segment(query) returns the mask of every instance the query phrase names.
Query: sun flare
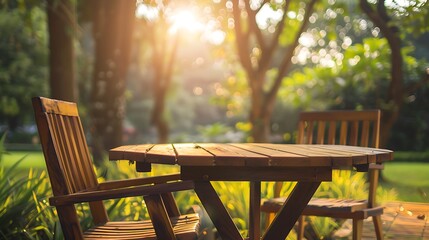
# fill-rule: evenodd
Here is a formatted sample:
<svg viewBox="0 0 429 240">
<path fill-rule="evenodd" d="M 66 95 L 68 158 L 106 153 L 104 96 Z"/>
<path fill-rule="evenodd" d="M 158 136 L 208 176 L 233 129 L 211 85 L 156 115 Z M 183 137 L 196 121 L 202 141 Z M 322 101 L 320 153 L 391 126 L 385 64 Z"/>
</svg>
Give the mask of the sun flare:
<svg viewBox="0 0 429 240">
<path fill-rule="evenodd" d="M 192 33 L 198 32 L 204 30 L 204 24 L 198 19 L 200 19 L 194 11 L 186 9 L 178 9 L 171 13 L 168 18 L 171 24 L 170 32 L 175 33 L 179 31 L 184 31 L 182 30 Z"/>
</svg>

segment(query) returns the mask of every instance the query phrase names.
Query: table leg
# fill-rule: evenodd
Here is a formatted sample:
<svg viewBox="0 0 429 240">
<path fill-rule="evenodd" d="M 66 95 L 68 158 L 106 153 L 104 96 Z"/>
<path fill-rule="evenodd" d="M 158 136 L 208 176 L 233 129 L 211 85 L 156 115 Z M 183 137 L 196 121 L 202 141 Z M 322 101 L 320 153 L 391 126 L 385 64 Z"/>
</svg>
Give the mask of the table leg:
<svg viewBox="0 0 429 240">
<path fill-rule="evenodd" d="M 274 220 L 269 227 L 263 237 L 264 240 L 285 239 L 295 224 L 297 220 L 317 189 L 321 182 L 298 182 L 289 196 L 285 202 L 281 210 L 277 214 Z"/>
<path fill-rule="evenodd" d="M 236 240 L 243 239 L 238 230 L 231 217 L 225 208 L 219 197 L 209 181 L 195 181 L 195 191 L 201 201 L 202 204 L 205 209 L 210 217 L 218 232 L 222 239 L 232 239 Z"/>
<path fill-rule="evenodd" d="M 259 240 L 260 238 L 260 220 L 261 188 L 261 182 L 259 181 L 251 181 L 250 184 L 250 191 L 249 212 L 249 240 Z"/>
</svg>

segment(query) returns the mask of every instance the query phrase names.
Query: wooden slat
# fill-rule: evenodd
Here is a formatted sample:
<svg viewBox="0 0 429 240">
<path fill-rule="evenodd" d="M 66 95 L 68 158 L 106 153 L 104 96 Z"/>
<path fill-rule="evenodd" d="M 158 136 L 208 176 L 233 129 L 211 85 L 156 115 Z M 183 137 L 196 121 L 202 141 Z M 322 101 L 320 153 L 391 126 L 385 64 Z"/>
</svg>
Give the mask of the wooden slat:
<svg viewBox="0 0 429 240">
<path fill-rule="evenodd" d="M 348 122 L 346 121 L 341 121 L 340 128 L 340 133 L 339 144 L 342 145 L 346 145 L 347 143 L 347 138 L 348 126 Z"/>
<path fill-rule="evenodd" d="M 52 115 L 52 121 L 50 127 L 50 129 L 51 133 L 55 136 L 54 139 L 53 143 L 54 147 L 55 148 L 58 155 L 58 159 L 59 163 L 64 175 L 65 175 L 65 179 L 69 192 L 67 193 L 73 193 L 78 191 L 78 190 L 75 185 L 71 180 L 73 179 L 73 171 L 71 168 L 74 166 L 69 166 L 67 160 L 67 154 L 66 147 L 64 144 L 65 140 L 63 135 L 61 126 L 62 122 L 61 120 L 61 116 L 56 115 Z"/>
<path fill-rule="evenodd" d="M 306 138 L 308 143 L 313 143 L 313 136 L 314 122 L 312 121 L 308 121 L 307 124 L 308 125 L 307 128 Z"/>
<path fill-rule="evenodd" d="M 106 190 L 91 191 L 81 192 L 73 194 L 61 196 L 56 196 L 49 199 L 50 204 L 54 206 L 68 205 L 78 203 L 120 198 L 138 196 L 138 194 L 142 195 L 146 195 L 161 194 L 165 192 L 171 192 L 187 190 L 194 188 L 193 182 L 189 181 L 183 181 L 181 182 L 176 182 L 161 184 L 150 185 L 138 186 L 131 188 L 112 189 Z"/>
<path fill-rule="evenodd" d="M 335 121 L 330 121 L 329 125 L 328 142 L 327 144 L 336 144 L 335 139 L 336 141 L 336 125 Z"/>
<path fill-rule="evenodd" d="M 304 121 L 299 121 L 298 124 L 298 128 L 297 143 L 299 144 L 303 144 L 307 143 L 307 141 L 306 143 L 304 138 L 305 130 L 305 125 L 306 125 Z"/>
<path fill-rule="evenodd" d="M 314 145 L 310 146 L 304 146 L 305 148 L 312 149 L 309 151 L 315 154 L 324 154 L 331 157 L 332 165 L 333 168 L 346 168 L 357 165 L 366 164 L 370 163 L 375 161 L 375 156 L 366 152 L 362 152 L 350 150 L 344 145 Z M 320 153 L 318 150 L 315 149 L 320 149 Z M 302 146 L 296 146 L 299 147 L 304 147 Z"/>
<path fill-rule="evenodd" d="M 138 145 L 126 145 L 115 148 L 109 150 L 109 159 L 112 160 L 129 160 L 139 162 L 145 162 L 146 154 L 154 145 L 155 144 L 142 144 Z"/>
<path fill-rule="evenodd" d="M 317 138 L 317 142 L 315 143 L 320 144 L 324 144 L 325 134 L 325 121 L 321 121 L 318 123 Z"/>
<path fill-rule="evenodd" d="M 317 111 L 301 112 L 300 115 L 300 119 L 305 121 L 310 120 L 334 121 L 341 119 L 345 121 L 355 121 L 356 119 L 367 120 L 376 120 L 378 116 L 376 116 L 379 112 L 379 110 L 352 111 L 344 110 L 332 110 L 328 111 Z"/>
<path fill-rule="evenodd" d="M 245 166 L 245 154 L 244 156 L 242 151 L 242 153 L 238 153 L 239 149 L 235 148 L 232 148 L 232 147 L 225 144 L 214 144 L 204 143 L 202 144 L 196 144 L 196 146 L 203 149 L 214 156 L 214 160 L 215 159 L 213 164 L 217 166 Z"/>
<path fill-rule="evenodd" d="M 76 117 L 73 117 L 72 120 L 74 121 L 74 125 L 76 128 L 76 137 L 79 150 L 79 157 L 86 160 L 87 164 L 85 174 L 89 179 L 87 180 L 90 182 L 90 186 L 95 186 L 98 184 L 97 181 L 97 177 L 94 171 L 93 171 L 91 158 L 86 140 L 85 135 L 80 118 Z"/>
<path fill-rule="evenodd" d="M 62 128 L 64 136 L 66 143 L 65 145 L 67 154 L 67 159 L 68 164 L 72 166 L 74 177 L 72 177 L 74 183 L 77 187 L 77 191 L 85 190 L 86 189 L 94 188 L 98 185 L 93 183 L 90 179 L 90 175 L 88 175 L 89 170 L 93 172 L 91 159 L 80 158 L 79 153 L 82 149 L 78 149 L 78 147 L 76 144 L 77 140 L 75 134 L 75 127 L 77 127 L 73 125 L 72 118 L 74 117 L 64 116 L 60 119 L 62 119 Z"/>
<path fill-rule="evenodd" d="M 332 153 L 333 154 L 343 154 L 352 157 L 352 161 L 351 164 L 353 165 L 357 165 L 375 163 L 377 157 L 375 153 L 374 155 L 374 152 L 366 150 L 364 152 L 362 148 L 351 148 L 351 146 L 343 145 L 322 145 L 324 146 L 319 145 L 317 146 L 315 145 L 314 147 L 320 148 Z M 338 159 L 332 164 L 335 166 L 339 167 L 344 164 L 341 163 L 342 159 Z"/>
<path fill-rule="evenodd" d="M 172 164 L 176 164 L 176 155 L 175 150 L 171 144 L 158 144 L 156 145 L 155 145 L 146 152 L 146 158 L 145 162 L 152 163 Z"/>
<path fill-rule="evenodd" d="M 269 166 L 293 166 L 297 167 L 300 166 L 304 166 L 309 163 L 313 161 L 318 161 L 316 160 L 311 160 L 306 156 L 302 154 L 298 153 L 294 153 L 282 151 L 278 149 L 281 145 L 269 144 L 253 144 L 234 144 L 234 146 L 245 149 L 249 151 L 269 157 Z"/>
<path fill-rule="evenodd" d="M 213 155 L 202 148 L 194 144 L 175 144 L 173 145 L 177 155 L 177 163 L 182 166 L 186 166 L 190 165 L 195 166 L 211 166 L 215 165 L 215 158 Z"/>
<path fill-rule="evenodd" d="M 128 159 L 124 158 L 124 153 L 128 151 L 130 149 L 134 147 L 136 145 L 124 145 L 122 146 L 118 146 L 120 147 L 113 148 L 109 150 L 109 160 L 134 160 L 132 159 Z M 144 156 L 145 154 L 146 150 L 143 154 Z"/>
<path fill-rule="evenodd" d="M 229 144 L 231 150 L 236 152 L 244 156 L 245 158 L 245 166 L 267 166 L 271 165 L 271 156 L 268 155 L 262 152 L 258 152 L 254 151 L 252 146 L 251 145 L 241 144 Z"/>
<path fill-rule="evenodd" d="M 362 124 L 361 135 L 361 139 L 360 146 L 364 147 L 368 147 L 369 146 L 369 142 L 370 134 L 369 136 L 370 126 L 370 122 L 368 121 L 363 121 Z M 373 141 L 375 140 L 374 138 Z"/>
<path fill-rule="evenodd" d="M 363 148 L 355 146 L 341 146 L 343 148 L 351 151 L 355 151 L 359 152 L 363 154 L 371 155 L 375 155 L 376 161 L 376 162 L 380 164 L 386 161 L 394 160 L 393 159 L 393 151 L 385 149 L 373 148 Z M 335 148 L 340 146 L 332 146 L 330 146 L 329 145 L 325 146 L 328 147 Z"/>
<path fill-rule="evenodd" d="M 145 220 L 141 221 L 117 222 L 109 222 L 104 225 L 95 227 L 90 229 L 85 232 L 85 239 L 137 239 L 154 240 L 158 239 L 153 228 L 153 223 L 149 220 Z M 197 231 L 199 224 L 199 217 L 195 214 L 187 214 L 179 217 L 171 218 L 171 224 L 173 228 L 174 232 L 179 239 L 196 239 L 197 235 Z"/>
<path fill-rule="evenodd" d="M 40 99 L 43 109 L 44 112 L 68 116 L 78 116 L 78 114 L 77 105 L 74 103 L 50 99 L 41 97 Z"/>
<path fill-rule="evenodd" d="M 350 130 L 348 146 L 349 145 L 357 146 L 358 144 L 358 140 L 359 132 L 358 134 L 359 126 L 359 121 L 352 121 L 350 125 Z"/>
<path fill-rule="evenodd" d="M 257 150 L 267 152 L 275 157 L 270 156 L 271 158 L 271 165 L 276 166 L 297 166 L 295 167 L 304 166 L 331 166 L 331 159 L 329 155 L 322 153 L 324 154 L 313 153 L 308 150 L 308 148 L 302 146 L 310 146 L 306 145 L 293 144 L 289 145 L 281 144 L 251 144 L 265 150 Z"/>
</svg>

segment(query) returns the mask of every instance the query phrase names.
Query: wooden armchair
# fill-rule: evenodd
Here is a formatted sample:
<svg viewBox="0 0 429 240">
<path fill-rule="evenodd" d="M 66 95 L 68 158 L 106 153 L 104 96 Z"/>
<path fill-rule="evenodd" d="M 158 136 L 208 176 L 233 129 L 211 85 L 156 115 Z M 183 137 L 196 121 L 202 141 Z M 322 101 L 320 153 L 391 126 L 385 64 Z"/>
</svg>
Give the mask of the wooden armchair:
<svg viewBox="0 0 429 240">
<path fill-rule="evenodd" d="M 196 239 L 199 225 L 199 218 L 197 214 L 181 215 L 171 192 L 192 189 L 194 188 L 193 183 L 188 181 L 179 181 L 179 174 L 98 183 L 91 160 L 77 108 L 75 103 L 60 101 L 36 96 L 32 101 L 40 138 L 54 196 L 49 199 L 50 204 L 56 207 L 65 239 L 75 240 L 80 239 Z M 104 205 L 103 200 L 143 195 L 151 220 L 133 221 L 128 222 L 122 221 L 109 221 Z M 88 202 L 94 226 L 86 231 L 82 231 L 74 204 Z"/>
<path fill-rule="evenodd" d="M 313 112 L 302 112 L 299 117 L 298 135 L 297 144 L 332 144 L 349 145 L 378 148 L 379 140 L 380 114 L 380 110 L 369 110 L 365 111 L 335 111 Z M 361 239 L 362 235 L 363 219 L 372 217 L 375 229 L 377 239 L 383 239 L 381 216 L 383 213 L 383 207 L 377 207 L 375 198 L 379 172 L 382 166 L 378 164 L 370 164 L 369 169 L 357 169 L 368 171 L 369 183 L 368 198 L 364 200 L 346 199 L 333 199 L 313 198 L 304 210 L 302 215 L 315 216 L 321 216 L 344 219 L 353 219 L 353 239 Z M 282 183 L 275 183 L 274 198 L 264 202 L 261 207 L 261 211 L 266 212 L 268 222 L 271 220 L 275 212 L 279 211 L 286 197 L 279 197 Z M 304 234 L 304 218 L 301 216 L 298 221 L 298 239 L 302 239 Z"/>
</svg>

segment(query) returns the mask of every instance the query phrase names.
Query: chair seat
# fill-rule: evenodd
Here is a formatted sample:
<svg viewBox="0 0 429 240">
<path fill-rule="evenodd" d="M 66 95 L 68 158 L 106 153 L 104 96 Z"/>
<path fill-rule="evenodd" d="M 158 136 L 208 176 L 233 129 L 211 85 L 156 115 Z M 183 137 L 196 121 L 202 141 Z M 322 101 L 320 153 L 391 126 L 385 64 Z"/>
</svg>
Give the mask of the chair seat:
<svg viewBox="0 0 429 240">
<path fill-rule="evenodd" d="M 126 239 L 131 240 L 136 239 L 153 240 L 157 239 L 153 226 L 150 220 L 144 220 L 142 221 L 119 221 L 107 222 L 106 224 L 89 229 L 84 234 L 84 239 L 90 240 L 93 239 L 104 239 L 102 240 L 111 239 Z M 171 221 L 175 235 L 178 240 L 184 240 L 197 239 L 198 234 L 199 222 L 198 214 L 187 214 L 171 218 Z"/>
<path fill-rule="evenodd" d="M 302 215 L 320 216 L 325 216 L 341 218 L 346 218 L 350 217 L 359 218 L 363 219 L 372 216 L 379 215 L 383 213 L 383 207 L 368 208 L 368 202 L 365 200 L 341 199 L 324 198 L 312 198 L 303 212 Z M 281 208 L 286 200 L 286 197 L 280 197 L 267 200 L 261 205 L 261 211 L 266 212 L 278 212 Z"/>
</svg>

